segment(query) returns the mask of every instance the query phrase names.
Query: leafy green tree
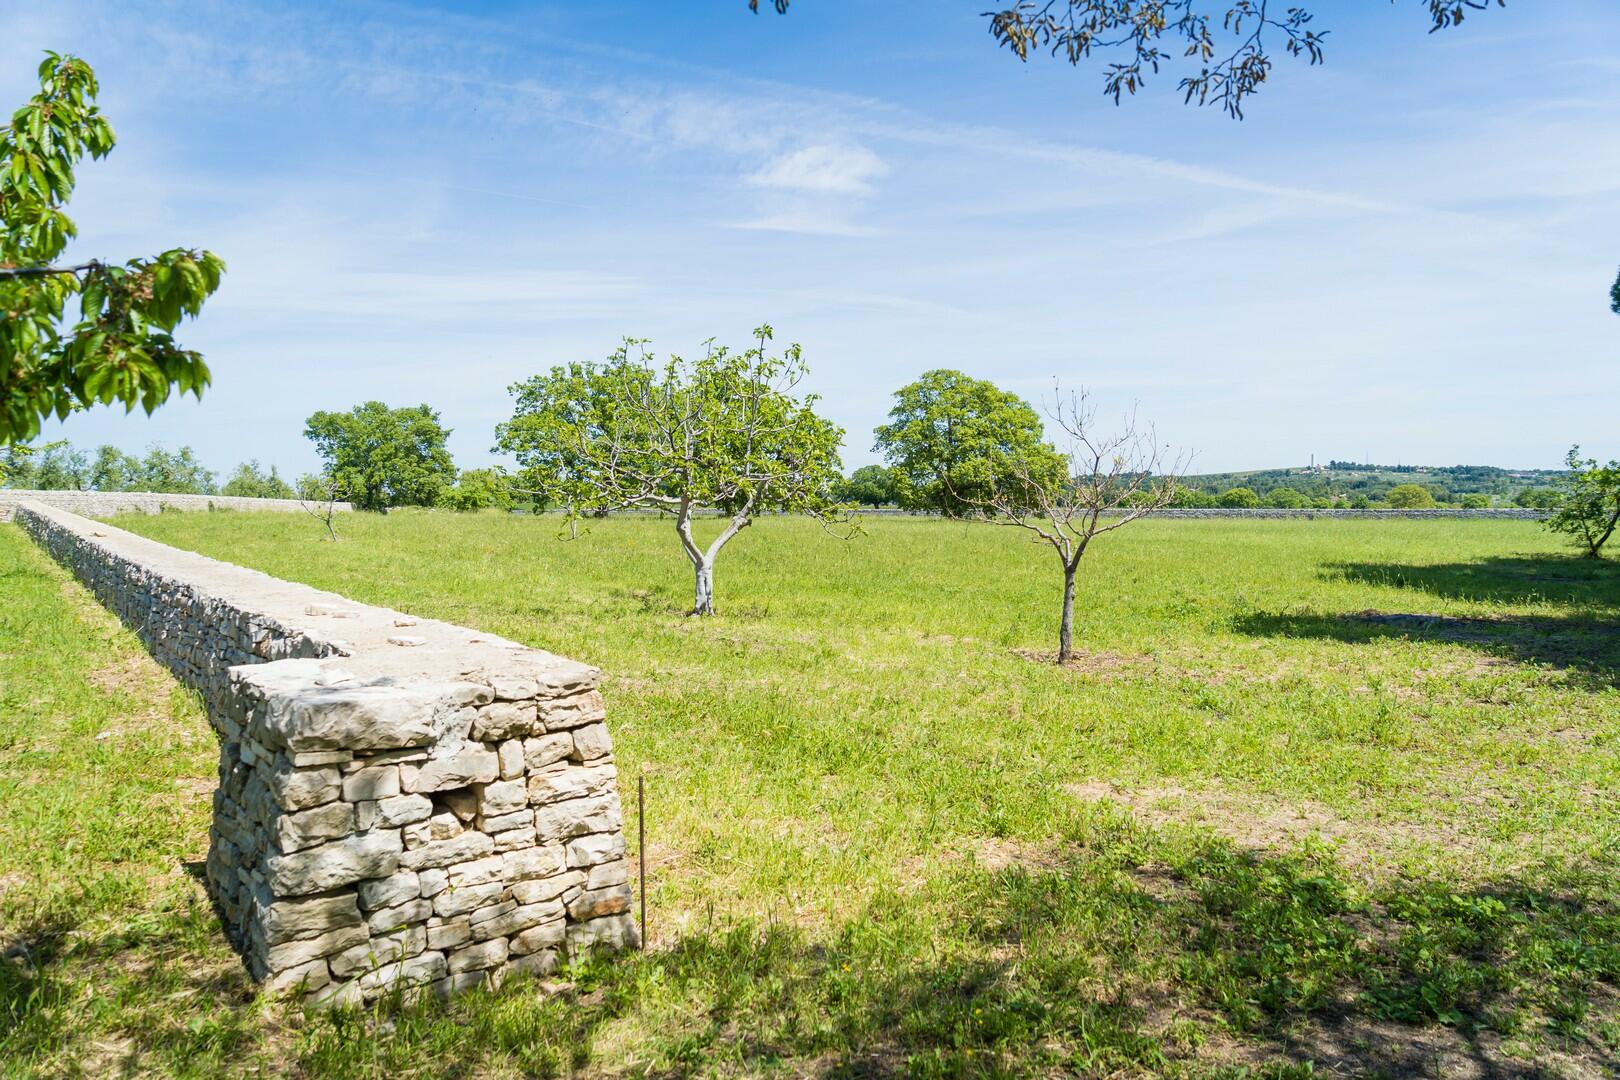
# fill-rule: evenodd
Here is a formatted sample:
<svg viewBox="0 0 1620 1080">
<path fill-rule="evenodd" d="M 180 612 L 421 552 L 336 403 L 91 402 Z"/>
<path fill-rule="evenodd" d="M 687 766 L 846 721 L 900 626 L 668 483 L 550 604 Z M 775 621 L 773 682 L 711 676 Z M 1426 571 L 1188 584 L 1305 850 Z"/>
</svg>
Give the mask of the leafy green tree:
<svg viewBox="0 0 1620 1080">
<path fill-rule="evenodd" d="M 1301 4 L 1270 5 L 1264 0 L 1014 0 L 1005 7 L 979 13 L 989 20 L 990 36 L 1023 62 L 1044 52 L 1077 66 L 1097 53 L 1114 57 L 1104 68 L 1104 93 L 1117 103 L 1145 86 L 1148 76 L 1180 57 L 1197 67 L 1178 83 L 1185 102 L 1219 106 L 1233 118 L 1241 118 L 1243 102 L 1267 81 L 1273 65 L 1271 44 L 1279 39 L 1286 55 L 1304 58 L 1313 66 L 1323 61 L 1326 32 L 1312 29 L 1313 13 Z M 1494 0 L 1426 0 L 1432 32 L 1461 24 L 1467 12 L 1487 9 Z M 787 13 L 792 0 L 770 0 L 777 13 Z M 761 0 L 748 0 L 749 9 L 758 13 Z"/>
<path fill-rule="evenodd" d="M 1217 504 L 1217 499 L 1213 494 L 1178 484 L 1169 505 L 1173 508 L 1202 509 L 1214 508 Z"/>
<path fill-rule="evenodd" d="M 95 460 L 91 468 L 91 487 L 97 491 L 116 492 L 134 490 L 138 485 L 137 481 L 140 471 L 140 462 L 110 444 L 98 447 Z"/>
<path fill-rule="evenodd" d="M 1251 488 L 1240 486 L 1223 491 L 1217 498 L 1218 505 L 1222 508 L 1231 509 L 1251 509 L 1260 507 L 1260 498 Z"/>
<path fill-rule="evenodd" d="M 272 465 L 267 474 L 257 460 L 251 460 L 240 464 L 220 490 L 221 495 L 236 497 L 291 499 L 297 497 L 294 488 L 280 477 L 276 467 Z"/>
<path fill-rule="evenodd" d="M 1485 509 L 1491 506 L 1491 497 L 1481 494 L 1466 494 L 1461 499 L 1460 504 L 1463 509 Z"/>
<path fill-rule="evenodd" d="M 933 511 L 948 516 L 963 516 L 993 497 L 1007 498 L 1010 485 L 1023 475 L 1043 483 L 1060 481 L 1065 462 L 1045 440 L 1043 420 L 1027 402 L 987 381 L 973 378 L 955 370 L 935 369 L 897 391 L 889 423 L 876 428 L 876 450 L 891 464 L 898 502 L 907 508 Z"/>
<path fill-rule="evenodd" d="M 603 363 L 562 365 L 510 388 L 517 399 L 513 418 L 497 427 L 497 451 L 512 454 L 522 468 L 518 484 L 565 508 L 571 530 L 581 517 L 640 507 L 671 512 L 679 541 L 695 572 L 693 615 L 714 614 L 714 563 L 721 550 L 760 514 L 775 511 L 806 513 L 828 524 L 849 524 L 848 512 L 835 498 L 842 430 L 815 413 L 816 396 L 794 394 L 806 370 L 796 343 L 774 358 L 765 351 L 773 330 L 768 324 L 755 329 L 756 345 L 741 353 L 707 342 L 703 357 L 691 362 L 674 355 L 658 366 L 641 339 L 628 339 Z M 727 519 L 718 535 L 705 547 L 694 536 L 693 516 L 700 509 L 719 510 Z"/>
<path fill-rule="evenodd" d="M 1436 503 L 1433 494 L 1427 487 L 1414 483 L 1405 483 L 1393 487 L 1386 495 L 1384 501 L 1393 509 L 1435 509 Z"/>
<path fill-rule="evenodd" d="M 7 446 L 4 463 L 0 468 L 0 483 L 13 488 L 40 490 L 80 490 L 89 486 L 90 474 L 88 459 L 82 451 L 77 451 L 68 442 L 59 440 L 37 446 L 15 445 Z"/>
<path fill-rule="evenodd" d="M 40 90 L 0 128 L 0 313 L 0 443 L 24 441 L 38 434 L 42 420 L 101 403 L 121 402 L 127 411 L 139 404 L 149 413 L 177 390 L 200 395 L 211 377 L 200 353 L 182 348 L 171 335 L 184 316 L 195 316 L 218 285 L 225 264 L 210 252 L 178 248 L 117 266 L 94 261 L 72 266 L 55 265 L 78 230 L 64 210 L 74 188 L 76 165 L 86 153 L 99 160 L 115 146 L 113 130 L 95 103 L 99 85 L 90 66 L 78 58 L 48 52 L 38 71 Z M 68 301 L 78 297 L 78 317 L 68 313 Z"/>
<path fill-rule="evenodd" d="M 867 465 L 857 469 L 839 485 L 839 497 L 842 501 L 859 506 L 879 507 L 897 502 L 897 486 L 891 470 L 881 465 Z"/>
<path fill-rule="evenodd" d="M 307 418 L 305 436 L 312 440 L 324 464 L 326 476 L 357 509 L 385 512 L 392 506 L 434 506 L 442 490 L 455 480 L 456 472 L 446 444 L 449 433 L 440 423 L 438 413 L 425 404 L 392 410 L 382 402 L 372 401 L 356 406 L 347 413 L 320 411 Z"/>
<path fill-rule="evenodd" d="M 1563 501 L 1563 493 L 1556 488 L 1528 486 L 1519 490 L 1514 496 L 1515 505 L 1526 508 L 1537 509 L 1554 509 Z"/>
<path fill-rule="evenodd" d="M 1271 508 L 1286 509 L 1298 509 L 1310 505 L 1310 499 L 1302 493 L 1292 488 L 1284 487 L 1278 487 L 1269 492 L 1264 501 L 1264 505 Z"/>
<path fill-rule="evenodd" d="M 494 468 L 463 470 L 455 484 L 442 490 L 438 503 L 440 507 L 457 511 L 472 511 L 489 508 L 508 510 L 512 507 L 514 500 L 510 484 L 504 475 Z"/>
<path fill-rule="evenodd" d="M 1602 467 L 1595 459 L 1581 459 L 1579 445 L 1571 448 L 1565 460 L 1569 472 L 1563 483 L 1563 500 L 1557 511 L 1544 522 L 1551 530 L 1572 536 L 1586 548 L 1585 556 L 1600 559 L 1602 549 L 1611 537 L 1620 521 L 1620 461 L 1612 460 Z"/>
</svg>

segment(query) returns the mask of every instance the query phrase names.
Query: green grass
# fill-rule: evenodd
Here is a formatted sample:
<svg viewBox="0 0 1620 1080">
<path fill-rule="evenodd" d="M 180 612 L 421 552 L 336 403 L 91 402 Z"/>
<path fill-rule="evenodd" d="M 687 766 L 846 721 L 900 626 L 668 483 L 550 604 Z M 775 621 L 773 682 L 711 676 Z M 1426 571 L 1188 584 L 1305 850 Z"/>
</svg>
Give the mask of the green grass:
<svg viewBox="0 0 1620 1080">
<path fill-rule="evenodd" d="M 80 745 L 113 708 L 90 686 L 134 644 L 62 586 L 14 530 L 0 534 L 8 591 L 33 598 L 3 616 L 0 793 L 38 821 L 0 821 L 3 938 L 70 910 L 60 954 L 12 972 L 0 1058 L 55 1073 L 115 1042 L 145 1069 L 210 1073 L 215 1062 L 317 1075 L 523 1075 L 573 1072 L 1306 1075 L 1310 1066 L 1399 1076 L 1484 1059 L 1501 1066 L 1582 1076 L 1620 1063 L 1619 635 L 1620 567 L 1569 558 L 1534 525 L 1512 521 L 1148 521 L 1107 539 L 1082 569 L 1081 663 L 1063 670 L 1039 659 L 1055 646 L 1056 560 L 1009 530 L 918 520 L 878 520 L 845 544 L 794 518 L 760 522 L 721 556 L 716 619 L 686 619 L 691 578 L 667 521 L 601 521 L 577 542 L 559 542 L 554 519 L 414 513 L 343 518 L 335 546 L 305 517 L 215 513 L 120 520 L 147 535 L 355 597 L 499 633 L 602 666 L 622 777 L 647 772 L 652 951 L 620 963 L 575 972 L 550 996 L 524 986 L 433 1005 L 313 1020 L 249 998 L 210 929 L 200 888 L 175 865 L 203 854 L 207 789 L 178 795 L 163 784 L 212 769 L 205 725 L 186 702 L 151 714 L 141 745 Z M 82 1002 L 87 983 L 159 961 L 224 973 L 225 1005 L 198 976 L 172 1001 L 134 981 L 81 1032 L 34 1001 L 41 987 Z M 112 814 L 95 841 L 112 887 L 77 881 L 59 845 L 136 771 L 174 805 L 164 818 Z M 115 945 L 120 928 L 156 921 L 189 929 Z M 175 1034 L 206 1018 L 209 1059 Z M 177 697 L 156 681 L 141 684 L 137 708 Z M 40 620 L 63 628 L 41 649 Z"/>
</svg>

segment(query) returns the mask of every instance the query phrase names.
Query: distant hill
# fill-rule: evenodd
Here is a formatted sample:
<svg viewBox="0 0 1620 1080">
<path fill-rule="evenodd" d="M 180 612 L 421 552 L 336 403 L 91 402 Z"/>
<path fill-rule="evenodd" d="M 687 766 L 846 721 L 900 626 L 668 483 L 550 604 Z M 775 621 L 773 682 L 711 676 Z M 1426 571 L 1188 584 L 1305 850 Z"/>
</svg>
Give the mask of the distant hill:
<svg viewBox="0 0 1620 1080">
<path fill-rule="evenodd" d="M 1336 502 L 1363 500 L 1378 502 L 1397 485 L 1415 483 L 1428 489 L 1439 504 L 1460 503 L 1465 496 L 1486 496 L 1493 505 L 1536 504 L 1537 494 L 1554 486 L 1566 473 L 1561 470 L 1512 470 L 1489 466 L 1467 465 L 1446 466 L 1382 465 L 1332 461 L 1324 465 L 1184 476 L 1184 486 L 1211 496 L 1244 486 L 1263 499 L 1276 489 L 1291 489 L 1313 500 L 1327 499 Z"/>
</svg>

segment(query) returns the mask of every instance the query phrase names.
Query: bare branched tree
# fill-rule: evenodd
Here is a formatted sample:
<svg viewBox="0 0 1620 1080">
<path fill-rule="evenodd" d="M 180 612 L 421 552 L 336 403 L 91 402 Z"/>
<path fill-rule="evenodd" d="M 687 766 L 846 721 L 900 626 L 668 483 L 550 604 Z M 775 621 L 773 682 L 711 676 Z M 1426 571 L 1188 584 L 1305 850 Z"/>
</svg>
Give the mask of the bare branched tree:
<svg viewBox="0 0 1620 1080">
<path fill-rule="evenodd" d="M 1073 626 L 1078 572 L 1083 558 L 1095 538 L 1121 528 L 1170 504 L 1191 456 L 1159 444 L 1153 424 L 1140 424 L 1133 410 L 1115 433 L 1099 434 L 1095 409 L 1085 390 L 1063 394 L 1056 389 L 1047 415 L 1067 437 L 1066 468 L 1057 474 L 1037 463 L 1032 469 L 1013 462 L 988 494 L 966 497 L 980 520 L 1029 531 L 1036 542 L 1049 545 L 1060 561 L 1064 579 L 1057 662 L 1064 664 L 1073 656 Z"/>
<path fill-rule="evenodd" d="M 324 525 L 331 541 L 336 542 L 340 539 L 335 530 L 334 520 L 337 504 L 343 500 L 343 493 L 338 483 L 328 476 L 309 476 L 301 479 L 299 486 L 299 505 L 309 514 Z"/>
</svg>

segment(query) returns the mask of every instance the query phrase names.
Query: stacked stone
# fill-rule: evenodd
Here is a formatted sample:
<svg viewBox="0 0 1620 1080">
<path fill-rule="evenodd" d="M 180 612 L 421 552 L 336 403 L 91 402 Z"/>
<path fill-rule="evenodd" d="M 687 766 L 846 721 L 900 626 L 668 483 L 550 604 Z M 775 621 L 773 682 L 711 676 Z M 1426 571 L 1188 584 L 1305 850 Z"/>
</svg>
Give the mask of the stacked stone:
<svg viewBox="0 0 1620 1080">
<path fill-rule="evenodd" d="M 594 670 L 575 665 L 558 678 L 540 674 L 441 684 L 357 680 L 318 661 L 292 660 L 232 670 L 240 709 L 217 720 L 222 746 L 208 878 L 230 934 L 257 977 L 276 989 L 298 989 L 320 1003 L 361 1001 L 401 985 L 451 991 L 498 981 L 514 971 L 541 974 L 594 947 L 626 948 L 636 942 L 614 762 Z"/>
<path fill-rule="evenodd" d="M 228 933 L 254 975 L 273 989 L 298 990 L 317 1003 L 361 1002 L 402 986 L 448 991 L 497 982 L 513 972 L 546 973 L 563 958 L 636 945 L 616 773 L 595 669 L 500 639 L 377 609 L 145 541 L 56 509 L 28 503 L 18 510 L 19 523 L 138 633 L 156 658 L 201 694 L 221 745 L 206 877 Z M 320 632 L 328 617 L 345 631 L 342 639 Z"/>
</svg>

